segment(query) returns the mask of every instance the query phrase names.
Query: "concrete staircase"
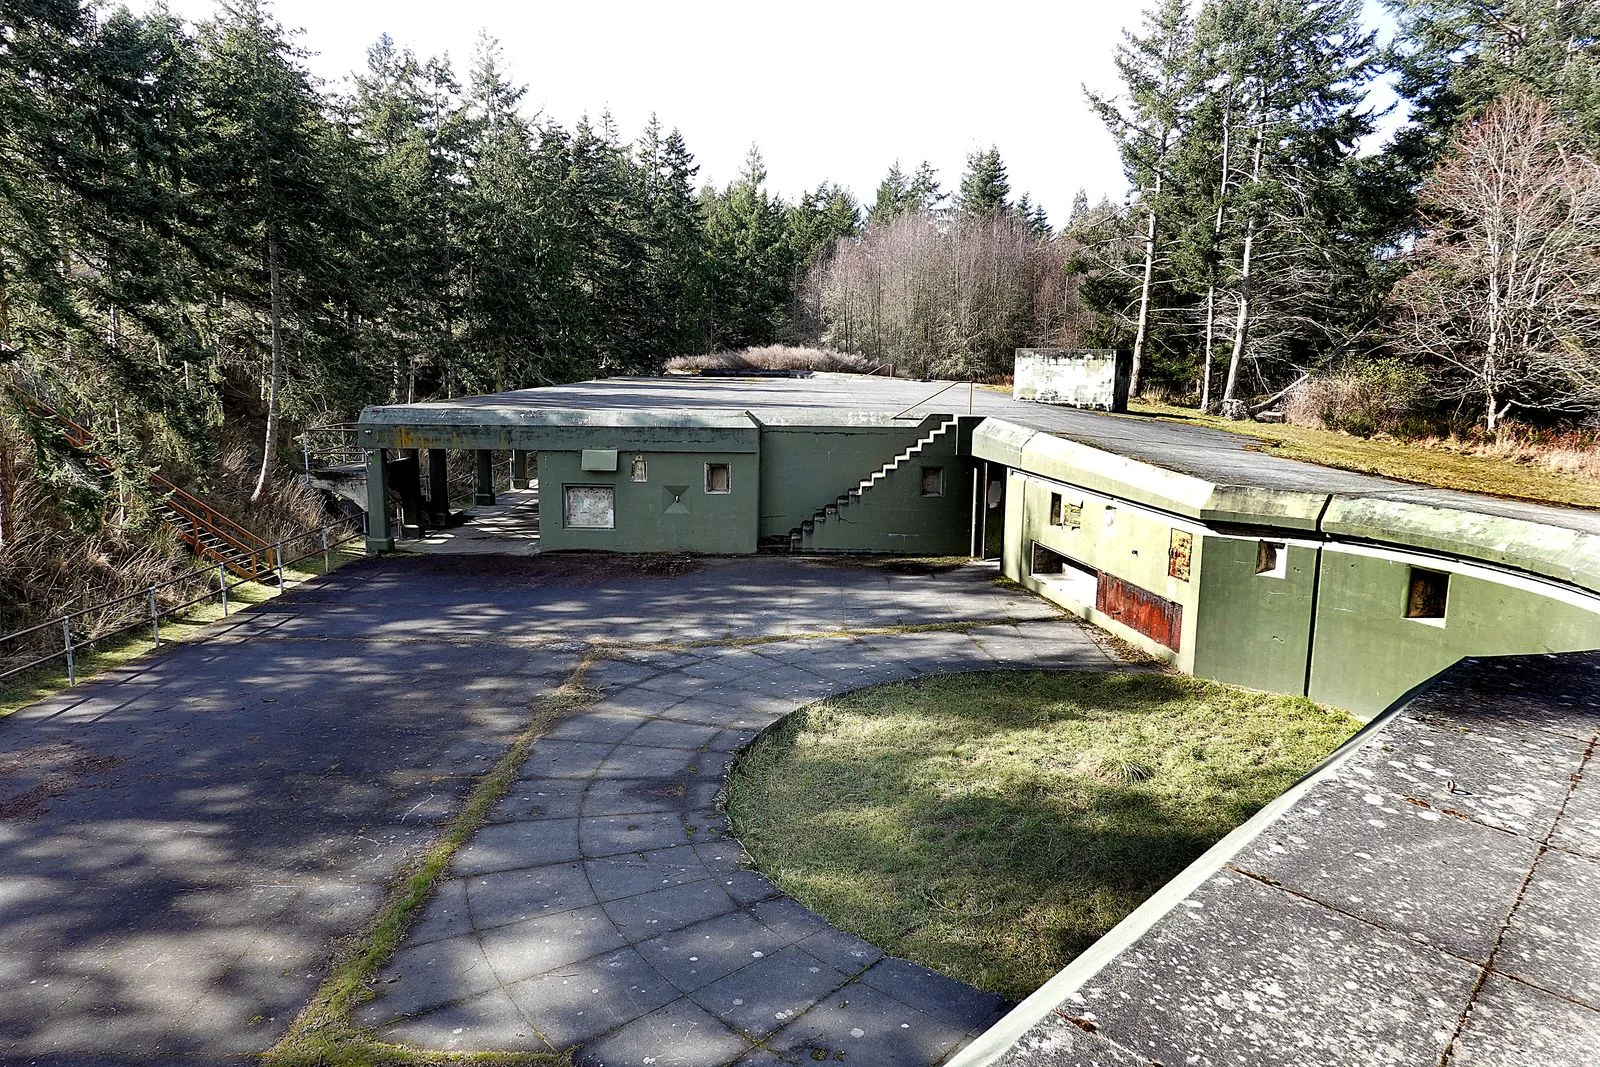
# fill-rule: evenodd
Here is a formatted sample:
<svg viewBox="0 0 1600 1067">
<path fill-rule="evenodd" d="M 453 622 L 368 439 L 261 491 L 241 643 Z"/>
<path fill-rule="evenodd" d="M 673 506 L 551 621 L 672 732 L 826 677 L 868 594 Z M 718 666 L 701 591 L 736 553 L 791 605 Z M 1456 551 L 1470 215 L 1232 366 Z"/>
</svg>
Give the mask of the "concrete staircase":
<svg viewBox="0 0 1600 1067">
<path fill-rule="evenodd" d="M 942 437 L 955 431 L 958 425 L 957 417 L 949 417 L 881 467 L 832 501 L 817 510 L 811 518 L 805 520 L 789 533 L 789 548 L 792 553 L 802 553 L 811 548 L 813 536 L 818 528 L 830 522 L 849 522 L 850 509 L 862 506 L 864 497 L 875 487 L 922 453 Z"/>
<path fill-rule="evenodd" d="M 153 512 L 175 531 L 198 559 L 225 567 L 231 573 L 241 578 L 265 579 L 273 574 L 277 565 L 276 550 L 266 541 L 159 474 L 150 474 L 147 483 L 159 499 Z M 60 426 L 64 440 L 90 463 L 109 474 L 115 468 L 102 454 L 93 435 L 83 427 L 35 397 L 24 397 L 24 403 L 34 416 Z"/>
</svg>

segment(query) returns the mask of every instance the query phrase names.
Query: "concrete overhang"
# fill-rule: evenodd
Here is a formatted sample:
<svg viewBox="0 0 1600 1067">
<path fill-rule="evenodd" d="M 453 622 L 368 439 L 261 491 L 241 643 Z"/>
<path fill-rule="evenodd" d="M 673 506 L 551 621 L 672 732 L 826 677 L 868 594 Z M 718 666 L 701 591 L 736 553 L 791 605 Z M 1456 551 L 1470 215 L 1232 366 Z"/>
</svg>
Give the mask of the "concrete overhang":
<svg viewBox="0 0 1600 1067">
<path fill-rule="evenodd" d="M 759 426 L 748 412 L 717 411 L 544 408 L 514 405 L 432 403 L 373 407 L 364 410 L 358 424 L 358 441 L 364 448 L 477 448 L 575 451 L 598 446 L 628 451 L 753 453 L 759 451 Z"/>
<path fill-rule="evenodd" d="M 1268 527 L 1300 531 L 1315 531 L 1328 494 L 1217 483 L 990 417 L 972 433 L 972 453 L 976 457 L 1203 522 Z"/>
<path fill-rule="evenodd" d="M 1442 506 L 1376 498 L 1341 495 L 1333 497 L 1322 523 L 1322 531 L 1330 536 L 1412 548 L 1481 561 L 1547 577 L 1600 594 L 1600 534 L 1499 515 Z"/>
<path fill-rule="evenodd" d="M 797 408 L 767 408 L 752 409 L 748 414 L 759 426 L 781 429 L 813 429 L 821 431 L 860 428 L 896 428 L 910 430 L 938 424 L 953 415 L 917 413 L 898 418 L 886 413 L 844 409 L 819 414 L 815 409 Z"/>
</svg>

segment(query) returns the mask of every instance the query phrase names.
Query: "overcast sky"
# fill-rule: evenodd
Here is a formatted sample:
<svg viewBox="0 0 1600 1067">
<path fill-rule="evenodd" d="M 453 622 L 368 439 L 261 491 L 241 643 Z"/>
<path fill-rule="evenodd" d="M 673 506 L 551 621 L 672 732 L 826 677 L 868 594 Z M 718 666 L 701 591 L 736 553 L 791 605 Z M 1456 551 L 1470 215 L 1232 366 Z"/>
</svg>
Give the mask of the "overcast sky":
<svg viewBox="0 0 1600 1067">
<path fill-rule="evenodd" d="M 480 30 L 499 38 L 512 76 L 529 87 L 528 104 L 566 125 L 609 108 L 624 138 L 635 137 L 653 110 L 667 128 L 678 126 L 700 165 L 699 180 L 723 184 L 736 175 L 752 142 L 761 148 L 774 190 L 789 199 L 825 180 L 842 182 L 866 202 L 895 159 L 908 171 L 927 158 L 948 190 L 957 185 L 969 153 L 994 143 L 1007 163 L 1015 196 L 1028 192 L 1061 224 L 1077 189 L 1120 198 L 1126 188 L 1111 140 L 1084 103 L 1081 85 L 1116 90 L 1111 55 L 1123 26 L 1138 21 L 1140 4 L 1110 2 L 1031 3 L 997 0 L 959 8 L 894 0 L 822 0 L 780 5 L 754 0 L 693 0 L 685 4 L 629 0 L 276 0 L 275 9 L 284 26 L 301 29 L 313 73 L 337 85 L 364 63 L 365 49 L 383 32 L 421 55 L 448 54 L 464 79 Z M 171 11 L 193 21 L 213 15 L 214 0 L 166 0 Z M 154 0 L 134 0 L 135 11 L 151 7 Z M 1376 0 L 1366 0 L 1376 24 Z"/>
</svg>

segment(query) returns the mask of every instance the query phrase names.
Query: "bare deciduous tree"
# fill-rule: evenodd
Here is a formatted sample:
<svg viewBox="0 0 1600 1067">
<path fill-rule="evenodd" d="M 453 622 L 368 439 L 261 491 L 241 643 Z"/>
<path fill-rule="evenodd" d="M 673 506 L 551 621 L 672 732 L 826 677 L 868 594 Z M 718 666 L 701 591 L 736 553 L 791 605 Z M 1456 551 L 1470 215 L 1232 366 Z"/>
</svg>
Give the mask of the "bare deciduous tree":
<svg viewBox="0 0 1600 1067">
<path fill-rule="evenodd" d="M 1073 280 L 1067 275 L 1068 242 L 1037 237 L 1024 222 L 1009 215 L 942 222 L 924 214 L 911 212 L 870 230 L 860 239 L 844 240 L 811 278 L 825 326 L 822 339 L 836 347 L 930 375 L 981 377 L 1010 372 L 1015 347 L 1071 342 L 1074 324 L 1081 315 Z"/>
<path fill-rule="evenodd" d="M 1570 129 L 1553 116 L 1547 105 L 1529 94 L 1513 91 L 1458 136 L 1448 159 L 1430 176 L 1422 196 L 1427 231 L 1412 253 L 1413 269 L 1395 290 L 1396 343 L 1405 353 L 1427 360 L 1445 372 L 1438 379 L 1442 397 L 1481 406 L 1484 429 L 1492 433 L 1513 408 L 1569 412 L 1600 403 L 1600 166 L 1574 144 Z"/>
</svg>

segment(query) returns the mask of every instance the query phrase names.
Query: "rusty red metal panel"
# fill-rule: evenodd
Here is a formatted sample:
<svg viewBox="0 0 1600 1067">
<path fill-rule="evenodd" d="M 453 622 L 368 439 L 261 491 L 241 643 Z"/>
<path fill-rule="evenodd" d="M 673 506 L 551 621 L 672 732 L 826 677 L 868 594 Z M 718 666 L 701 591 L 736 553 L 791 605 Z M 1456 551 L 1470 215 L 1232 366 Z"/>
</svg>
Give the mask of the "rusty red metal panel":
<svg viewBox="0 0 1600 1067">
<path fill-rule="evenodd" d="M 1182 605 L 1113 576 L 1101 572 L 1096 595 L 1096 610 L 1175 651 L 1180 650 Z"/>
</svg>

